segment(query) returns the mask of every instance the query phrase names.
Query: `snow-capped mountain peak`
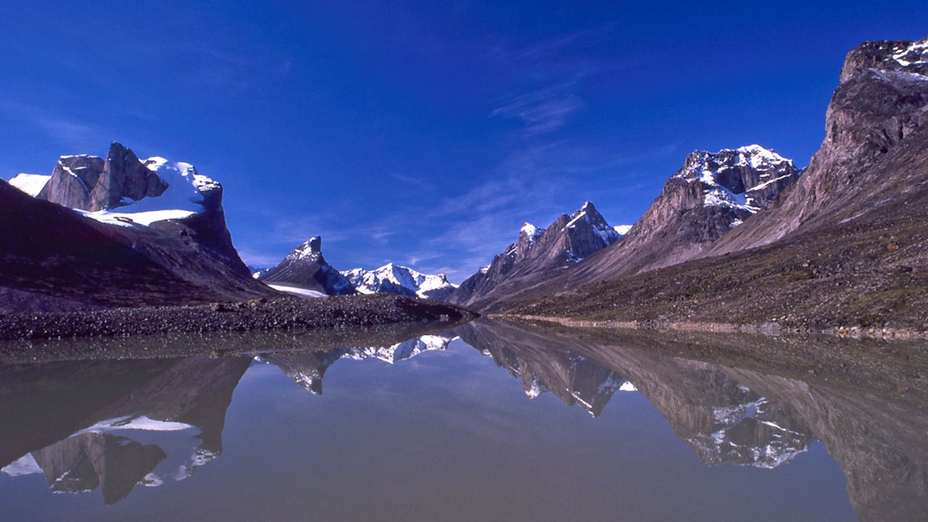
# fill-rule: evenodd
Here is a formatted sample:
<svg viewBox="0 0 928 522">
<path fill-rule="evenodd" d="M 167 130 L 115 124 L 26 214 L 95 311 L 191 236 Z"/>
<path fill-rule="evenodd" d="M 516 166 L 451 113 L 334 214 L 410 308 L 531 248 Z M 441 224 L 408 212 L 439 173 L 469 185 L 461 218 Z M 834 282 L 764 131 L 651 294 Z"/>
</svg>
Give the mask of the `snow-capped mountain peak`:
<svg viewBox="0 0 928 522">
<path fill-rule="evenodd" d="M 181 162 L 172 162 L 160 156 L 141 161 L 131 150 L 114 141 L 106 158 L 84 154 L 60 156 L 50 176 L 19 174 L 10 183 L 33 196 L 72 208 L 98 221 L 123 227 L 148 226 L 155 222 L 172 219 L 182 219 L 207 210 L 207 206 L 219 207 L 221 199 L 222 188 L 219 183 L 198 173 L 192 164 Z"/>
<path fill-rule="evenodd" d="M 700 183 L 702 187 L 702 204 L 707 207 L 722 207 L 745 211 L 751 214 L 766 206 L 781 191 L 782 187 L 796 179 L 800 172 L 794 165 L 792 161 L 781 156 L 773 151 L 755 144 L 733 149 L 724 149 L 716 153 L 701 151 L 694 152 L 687 158 L 683 168 L 674 177 L 690 183 Z"/>
<path fill-rule="evenodd" d="M 287 255 L 285 259 L 294 260 L 317 260 L 321 253 L 321 237 L 315 235 Z"/>
<path fill-rule="evenodd" d="M 435 299 L 444 299 L 457 287 L 449 282 L 444 274 L 431 275 L 423 274 L 412 269 L 392 263 L 389 263 L 374 270 L 367 270 L 358 268 L 342 272 L 359 293 L 389 293 Z"/>
<path fill-rule="evenodd" d="M 571 217 L 572 219 L 565 225 L 564 230 L 574 228 L 579 220 L 583 220 L 591 226 L 593 232 L 603 241 L 604 246 L 608 246 L 618 240 L 621 236 L 615 228 L 610 226 L 604 218 L 590 201 L 586 201 Z"/>
</svg>

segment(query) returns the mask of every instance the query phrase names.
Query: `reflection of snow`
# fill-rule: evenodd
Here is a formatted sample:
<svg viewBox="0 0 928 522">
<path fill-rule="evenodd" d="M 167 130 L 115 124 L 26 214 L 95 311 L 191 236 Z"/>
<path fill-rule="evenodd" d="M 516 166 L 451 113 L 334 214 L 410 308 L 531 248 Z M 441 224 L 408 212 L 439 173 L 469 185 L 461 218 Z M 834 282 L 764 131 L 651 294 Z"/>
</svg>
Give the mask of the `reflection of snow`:
<svg viewBox="0 0 928 522">
<path fill-rule="evenodd" d="M 687 440 L 705 451 L 705 455 L 712 463 L 729 462 L 767 469 L 773 469 L 789 461 L 808 450 L 809 436 L 803 433 L 786 428 L 777 423 L 767 419 L 771 415 L 776 415 L 775 411 L 768 411 L 768 407 L 773 408 L 763 396 L 753 401 L 722 407 L 713 408 L 714 425 L 717 429 L 708 435 L 701 435 Z M 745 431 L 754 436 L 745 442 Z M 739 444 L 736 439 L 750 444 Z"/>
<path fill-rule="evenodd" d="M 0 471 L 10 477 L 42 473 L 42 470 L 37 463 L 31 453 L 22 457 L 3 468 Z"/>
<path fill-rule="evenodd" d="M 103 421 L 97 423 L 92 426 L 76 432 L 72 436 L 88 432 L 99 433 L 109 433 L 127 430 L 156 431 L 164 432 L 179 431 L 193 428 L 193 426 L 183 423 L 157 420 L 144 416 L 127 416 Z"/>
<path fill-rule="evenodd" d="M 406 360 L 428 351 L 444 351 L 453 339 L 445 337 L 430 335 L 426 335 L 421 337 L 398 343 L 389 347 L 374 347 L 349 350 L 342 358 L 361 360 L 372 358 L 376 358 L 391 364 L 401 360 Z"/>
</svg>

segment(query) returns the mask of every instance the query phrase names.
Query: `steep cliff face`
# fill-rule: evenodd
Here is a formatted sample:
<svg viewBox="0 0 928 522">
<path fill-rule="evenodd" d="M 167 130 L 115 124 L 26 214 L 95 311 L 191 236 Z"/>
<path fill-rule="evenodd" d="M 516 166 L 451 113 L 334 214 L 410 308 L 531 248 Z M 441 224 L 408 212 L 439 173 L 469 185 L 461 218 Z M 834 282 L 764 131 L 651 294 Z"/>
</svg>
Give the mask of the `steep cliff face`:
<svg viewBox="0 0 928 522">
<path fill-rule="evenodd" d="M 483 308 L 505 299 L 518 289 L 528 287 L 561 273 L 564 269 L 573 266 L 618 241 L 621 236 L 603 217 L 591 202 L 586 202 L 582 207 L 570 215 L 563 214 L 544 230 L 526 222 L 521 229 L 517 242 L 510 245 L 505 252 L 495 257 L 491 263 L 466 280 L 449 297 L 449 302 L 479 308 Z"/>
<path fill-rule="evenodd" d="M 113 142 L 105 160 L 98 157 L 85 155 L 69 156 L 62 156 L 55 165 L 51 177 L 37 198 L 53 202 L 71 208 L 90 211 L 118 208 L 147 197 L 157 197 L 163 194 L 168 187 L 168 183 L 151 170 L 129 149 L 117 142 Z"/>
<path fill-rule="evenodd" d="M 887 153 L 911 141 L 910 137 L 928 124 L 928 38 L 917 42 L 867 42 L 850 51 L 843 66 L 839 86 L 833 96 L 826 115 L 826 137 L 798 183 L 765 213 L 729 234 L 710 250 L 706 255 L 718 255 L 772 243 L 800 229 L 807 230 L 836 224 L 907 188 L 900 176 L 875 175 L 888 159 Z"/>
</svg>

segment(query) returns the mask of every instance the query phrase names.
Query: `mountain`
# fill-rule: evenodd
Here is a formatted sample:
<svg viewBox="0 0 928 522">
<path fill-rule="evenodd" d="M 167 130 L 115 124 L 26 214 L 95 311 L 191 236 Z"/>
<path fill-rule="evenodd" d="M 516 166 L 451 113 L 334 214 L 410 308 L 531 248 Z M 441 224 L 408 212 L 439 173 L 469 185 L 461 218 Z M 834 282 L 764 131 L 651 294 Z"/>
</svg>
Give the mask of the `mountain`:
<svg viewBox="0 0 928 522">
<path fill-rule="evenodd" d="M 906 332 L 924 332 L 928 324 L 928 218 L 922 210 L 928 205 L 928 39 L 917 42 L 870 42 L 853 49 L 849 54 L 826 116 L 826 138 L 801 177 L 767 208 L 725 234 L 699 254 L 700 259 L 645 273 L 628 273 L 591 285 L 564 290 L 517 306 L 519 313 L 581 318 L 591 320 L 736 323 L 806 329 L 863 329 L 881 336 L 885 328 Z"/>
<path fill-rule="evenodd" d="M 458 287 L 449 282 L 444 274 L 432 275 L 422 274 L 409 268 L 390 263 L 374 270 L 366 270 L 359 268 L 341 272 L 358 292 L 367 294 L 374 293 L 391 293 L 400 295 L 430 299 L 445 300 Z"/>
<path fill-rule="evenodd" d="M 60 157 L 56 164 L 49 180 L 35 197 L 80 210 L 96 211 L 129 205 L 146 197 L 151 198 L 160 196 L 169 188 L 170 184 L 149 167 L 150 163 L 140 161 L 133 151 L 114 141 L 105 160 L 95 156 L 81 155 Z"/>
<path fill-rule="evenodd" d="M 311 352 L 307 351 L 292 353 L 281 352 L 265 354 L 264 360 L 276 366 L 288 376 L 293 382 L 314 394 L 321 395 L 323 391 L 323 378 L 326 371 L 336 362 L 343 359 L 360 360 L 375 358 L 391 364 L 410 359 L 427 351 L 445 351 L 452 339 L 448 337 L 432 335 L 425 335 L 388 346 L 360 348 L 344 348 Z"/>
<path fill-rule="evenodd" d="M 326 295 L 347 295 L 356 293 L 350 281 L 336 269 L 327 263 L 322 254 L 322 237 L 312 237 L 290 253 L 276 266 L 259 275 L 257 279 L 264 283 L 281 290 L 296 293 L 303 291 L 317 292 Z"/>
<path fill-rule="evenodd" d="M 449 297 L 450 302 L 470 307 L 481 308 L 504 299 L 512 292 L 539 283 L 617 242 L 621 236 L 617 230 L 609 225 L 591 202 L 587 202 L 570 216 L 563 214 L 545 230 L 526 222 L 521 229 L 517 242 L 512 244 L 501 254 L 496 256 L 491 263 L 464 281 Z"/>
<path fill-rule="evenodd" d="M 875 213 L 875 206 L 889 208 L 896 205 L 890 201 L 908 198 L 925 178 L 918 176 L 918 162 L 903 164 L 887 173 L 885 167 L 906 149 L 914 148 L 928 121 L 928 38 L 917 42 L 889 41 L 867 42 L 850 51 L 842 68 L 839 85 L 826 112 L 825 139 L 798 184 L 760 220 L 755 221 L 724 238 L 711 250 L 710 255 L 724 254 L 772 243 L 796 231 L 838 225 L 844 220 L 855 219 L 865 213 Z"/>
<path fill-rule="evenodd" d="M 715 153 L 696 151 L 687 157 L 682 168 L 667 180 L 660 194 L 618 244 L 580 266 L 569 275 L 570 286 L 594 282 L 623 274 L 641 272 L 672 265 L 697 257 L 723 235 L 746 222 L 755 214 L 775 202 L 782 191 L 799 179 L 800 171 L 791 161 L 757 144 L 735 149 L 724 149 Z"/>
<path fill-rule="evenodd" d="M 0 240 L 5 255 L 0 261 L 0 294 L 8 297 L 0 307 L 6 311 L 73 309 L 89 306 L 133 306 L 149 304 L 175 304 L 244 299 L 274 295 L 273 291 L 251 279 L 233 245 L 224 219 L 221 184 L 198 174 L 192 165 L 153 158 L 143 162 L 121 144 L 113 143 L 106 161 L 94 156 L 67 156 L 60 158 L 46 183 L 34 176 L 18 176 L 12 181 L 36 197 L 0 181 Z M 158 188 L 139 192 L 140 169 L 146 169 L 145 186 Z M 74 210 L 60 203 L 77 205 Z M 107 207 L 116 200 L 119 206 Z"/>
</svg>

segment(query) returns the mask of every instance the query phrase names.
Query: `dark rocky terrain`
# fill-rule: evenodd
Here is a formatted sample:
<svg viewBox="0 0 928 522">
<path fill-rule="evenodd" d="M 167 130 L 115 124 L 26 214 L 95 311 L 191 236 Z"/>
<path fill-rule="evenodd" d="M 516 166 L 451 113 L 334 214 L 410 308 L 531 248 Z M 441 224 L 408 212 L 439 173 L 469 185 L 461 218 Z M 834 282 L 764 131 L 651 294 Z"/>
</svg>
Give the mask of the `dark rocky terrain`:
<svg viewBox="0 0 928 522">
<path fill-rule="evenodd" d="M 293 287 L 320 292 L 327 295 L 349 295 L 355 293 L 354 287 L 348 279 L 326 261 L 322 253 L 322 237 L 312 237 L 289 254 L 276 266 L 261 274 L 258 279 L 265 283 Z"/>
<path fill-rule="evenodd" d="M 269 300 L 264 298 L 243 302 L 217 302 L 204 305 L 116 308 L 76 312 L 38 312 L 0 315 L 0 340 L 39 339 L 103 336 L 146 335 L 166 333 L 184 333 L 235 332 L 254 330 L 303 330 L 315 328 L 347 328 L 398 323 L 443 322 L 448 323 L 475 318 L 474 314 L 452 305 L 386 294 L 363 296 L 336 296 L 312 299 L 284 297 Z"/>
<path fill-rule="evenodd" d="M 495 257 L 491 264 L 465 280 L 448 298 L 449 302 L 478 309 L 484 309 L 495 303 L 509 299 L 513 294 L 546 280 L 616 242 L 621 236 L 609 225 L 591 202 L 587 202 L 571 215 L 563 214 L 545 230 L 526 223 L 520 231 L 518 241 L 510 245 L 505 252 Z"/>
</svg>

